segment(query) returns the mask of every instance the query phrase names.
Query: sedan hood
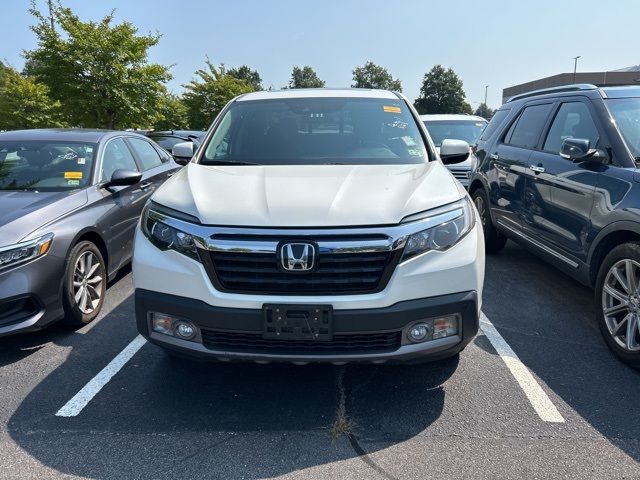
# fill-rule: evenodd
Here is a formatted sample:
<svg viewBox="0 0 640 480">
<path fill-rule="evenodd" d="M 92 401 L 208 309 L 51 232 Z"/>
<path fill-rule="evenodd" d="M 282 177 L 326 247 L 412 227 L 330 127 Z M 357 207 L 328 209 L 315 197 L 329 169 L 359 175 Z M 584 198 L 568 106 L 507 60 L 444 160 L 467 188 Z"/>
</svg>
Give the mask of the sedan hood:
<svg viewBox="0 0 640 480">
<path fill-rule="evenodd" d="M 17 243 L 23 239 L 32 232 L 60 217 L 84 205 L 87 201 L 86 191 L 65 192 L 6 191 L 0 191 L 0 247 Z"/>
<path fill-rule="evenodd" d="M 190 163 L 163 185 L 152 198 L 155 202 L 196 217 L 204 224 L 226 226 L 279 227 L 311 227 L 385 225 L 399 223 L 405 216 L 455 201 L 463 196 L 452 176 L 441 163 L 437 161 L 418 165 L 292 165 L 262 166 L 207 166 Z"/>
</svg>

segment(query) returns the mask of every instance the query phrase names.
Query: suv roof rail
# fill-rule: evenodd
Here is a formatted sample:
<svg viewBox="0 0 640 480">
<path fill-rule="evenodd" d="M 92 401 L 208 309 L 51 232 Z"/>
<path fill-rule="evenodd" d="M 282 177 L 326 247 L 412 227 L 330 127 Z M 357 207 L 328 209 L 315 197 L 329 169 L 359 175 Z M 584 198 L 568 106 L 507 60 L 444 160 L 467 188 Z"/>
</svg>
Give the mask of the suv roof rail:
<svg viewBox="0 0 640 480">
<path fill-rule="evenodd" d="M 572 85 L 567 85 L 536 90 L 516 95 L 508 99 L 506 103 L 521 99 L 535 96 L 556 93 L 571 92 L 578 91 L 595 90 L 599 87 L 591 84 L 574 84 Z"/>
</svg>

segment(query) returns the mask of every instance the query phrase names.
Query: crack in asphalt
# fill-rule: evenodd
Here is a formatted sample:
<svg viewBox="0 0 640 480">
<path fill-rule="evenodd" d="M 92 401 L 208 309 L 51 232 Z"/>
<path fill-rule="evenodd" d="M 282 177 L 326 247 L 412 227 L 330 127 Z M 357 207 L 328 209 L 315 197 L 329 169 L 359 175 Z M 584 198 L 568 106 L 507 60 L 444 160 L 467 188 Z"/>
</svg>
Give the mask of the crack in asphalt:
<svg viewBox="0 0 640 480">
<path fill-rule="evenodd" d="M 331 435 L 334 440 L 340 436 L 344 436 L 348 439 L 351 446 L 358 457 L 361 460 L 369 467 L 381 475 L 388 480 L 399 480 L 375 462 L 362 447 L 359 442 L 353 431 L 354 422 L 347 414 L 346 409 L 347 397 L 346 390 L 344 386 L 344 375 L 347 367 L 341 367 L 337 377 L 338 403 L 336 411 L 336 417 L 331 428 Z M 365 383 L 371 380 L 372 376 L 370 376 Z M 352 391 L 354 392 L 360 388 L 356 387 Z"/>
</svg>

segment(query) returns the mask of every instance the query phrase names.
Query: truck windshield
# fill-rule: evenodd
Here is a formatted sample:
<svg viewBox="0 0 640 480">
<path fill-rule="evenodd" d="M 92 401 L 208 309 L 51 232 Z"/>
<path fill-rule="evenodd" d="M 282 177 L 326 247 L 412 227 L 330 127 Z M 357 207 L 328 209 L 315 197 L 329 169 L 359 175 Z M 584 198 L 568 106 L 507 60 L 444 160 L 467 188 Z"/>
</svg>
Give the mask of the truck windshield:
<svg viewBox="0 0 640 480">
<path fill-rule="evenodd" d="M 71 190 L 86 187 L 90 179 L 96 145 L 87 143 L 52 142 L 46 141 L 0 141 L 0 190 L 25 190 L 58 191 Z"/>
<path fill-rule="evenodd" d="M 607 100 L 607 105 L 613 117 L 620 132 L 637 163 L 640 162 L 640 98 L 617 98 Z"/>
<path fill-rule="evenodd" d="M 329 164 L 417 164 L 429 161 L 424 142 L 415 120 L 405 103 L 400 100 L 349 98 L 293 98 L 235 102 L 225 114 L 205 148 L 199 163 L 206 164 L 312 165 Z"/>
</svg>

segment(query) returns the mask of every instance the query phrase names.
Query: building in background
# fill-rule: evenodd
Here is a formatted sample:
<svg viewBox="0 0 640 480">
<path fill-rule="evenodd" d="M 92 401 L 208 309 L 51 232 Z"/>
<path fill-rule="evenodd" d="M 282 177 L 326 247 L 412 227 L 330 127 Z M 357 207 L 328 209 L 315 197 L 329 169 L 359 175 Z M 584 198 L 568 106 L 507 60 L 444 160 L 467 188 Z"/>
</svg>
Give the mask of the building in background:
<svg viewBox="0 0 640 480">
<path fill-rule="evenodd" d="M 502 99 L 504 103 L 513 96 L 535 90 L 573 84 L 592 84 L 601 87 L 607 86 L 636 85 L 640 85 L 640 65 L 630 67 L 612 71 L 600 72 L 579 72 L 575 74 L 575 81 L 573 72 L 567 73 L 563 73 L 540 79 L 513 86 L 503 89 L 503 94 Z"/>
</svg>

